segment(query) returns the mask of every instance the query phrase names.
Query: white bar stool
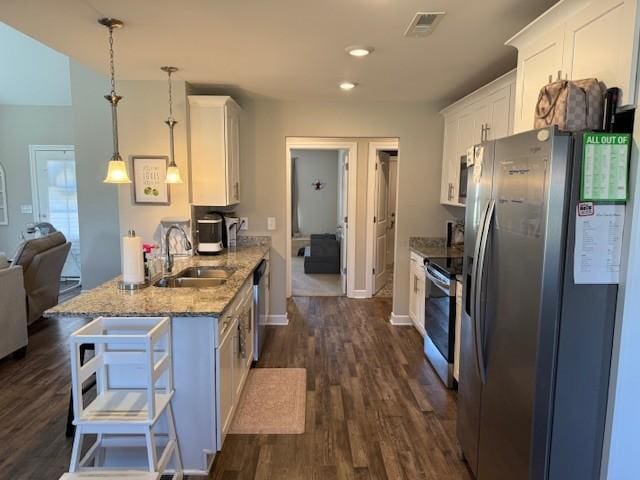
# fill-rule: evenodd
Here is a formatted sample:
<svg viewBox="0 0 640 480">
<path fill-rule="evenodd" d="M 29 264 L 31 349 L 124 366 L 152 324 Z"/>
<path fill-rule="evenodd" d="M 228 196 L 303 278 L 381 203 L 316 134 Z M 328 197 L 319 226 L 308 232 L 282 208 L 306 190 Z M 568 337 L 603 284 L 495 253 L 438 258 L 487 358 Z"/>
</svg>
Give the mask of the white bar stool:
<svg viewBox="0 0 640 480">
<path fill-rule="evenodd" d="M 110 474 L 105 471 L 98 472 L 72 473 L 66 473 L 62 475 L 59 480 L 160 480 L 160 474 L 153 472 L 144 472 L 132 470 L 122 470 L 120 471 L 114 471 Z"/>
<path fill-rule="evenodd" d="M 116 478 L 139 478 L 131 475 L 149 475 L 138 477 L 145 480 L 155 478 L 166 472 L 171 460 L 174 473 L 173 479 L 182 479 L 182 464 L 171 403 L 174 394 L 172 373 L 171 326 L 169 317 L 99 317 L 75 332 L 70 337 L 71 355 L 72 389 L 75 432 L 68 479 L 83 478 L 85 474 L 103 475 L 98 478 L 112 478 L 104 475 L 112 474 Z M 130 467 L 124 467 L 118 471 L 104 466 L 105 454 L 109 447 L 127 448 L 132 447 L 145 447 L 148 472 L 133 472 Z M 94 400 L 85 405 L 82 395 L 82 384 L 95 375 L 97 394 Z M 95 356 L 81 365 L 80 358 L 80 348 L 81 344 L 95 344 Z M 96 435 L 96 439 L 81 459 L 84 436 L 90 434 Z M 164 447 L 158 453 L 158 446 Z"/>
</svg>

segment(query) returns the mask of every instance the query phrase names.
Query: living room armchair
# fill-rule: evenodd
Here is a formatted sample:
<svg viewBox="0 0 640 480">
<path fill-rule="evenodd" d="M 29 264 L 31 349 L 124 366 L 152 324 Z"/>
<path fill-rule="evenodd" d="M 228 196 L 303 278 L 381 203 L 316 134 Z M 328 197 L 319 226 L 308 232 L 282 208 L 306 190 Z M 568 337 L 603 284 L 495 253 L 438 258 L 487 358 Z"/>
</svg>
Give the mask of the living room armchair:
<svg viewBox="0 0 640 480">
<path fill-rule="evenodd" d="M 45 310 L 58 304 L 61 274 L 71 245 L 60 231 L 39 238 L 28 240 L 21 245 L 14 258 L 13 264 L 22 267 L 24 279 L 24 287 L 26 294 L 27 321 L 29 325 L 39 319 Z"/>
<path fill-rule="evenodd" d="M 0 266 L 0 301 L 0 359 L 13 353 L 17 357 L 23 356 L 25 352 L 28 341 L 27 332 L 27 323 L 25 297 L 22 268 L 19 266 L 13 266 L 9 267 L 5 259 Z"/>
</svg>

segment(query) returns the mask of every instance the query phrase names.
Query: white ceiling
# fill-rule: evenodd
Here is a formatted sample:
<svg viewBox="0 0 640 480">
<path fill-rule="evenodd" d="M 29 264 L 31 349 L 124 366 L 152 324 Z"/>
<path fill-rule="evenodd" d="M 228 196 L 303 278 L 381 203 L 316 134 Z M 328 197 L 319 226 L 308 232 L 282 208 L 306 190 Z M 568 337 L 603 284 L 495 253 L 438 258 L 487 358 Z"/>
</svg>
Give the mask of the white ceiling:
<svg viewBox="0 0 640 480">
<path fill-rule="evenodd" d="M 284 99 L 324 99 L 351 98 L 370 101 L 441 101 L 455 99 L 515 66 L 515 51 L 503 45 L 504 41 L 552 5 L 554 0 L 174 0 L 2 0 L 0 20 L 91 67 L 106 73 L 107 61 L 106 30 L 95 22 L 100 16 L 112 16 L 125 21 L 126 27 L 116 33 L 118 77 L 128 79 L 162 79 L 161 65 L 172 64 L 180 68 L 179 77 L 196 84 L 233 85 L 261 95 Z M 403 33 L 416 11 L 447 11 L 433 35 L 423 38 L 405 38 Z M 359 59 L 348 56 L 343 48 L 355 44 L 375 46 L 375 54 Z M 361 84 L 353 92 L 344 93 L 336 87 L 341 80 L 351 80 Z"/>
</svg>

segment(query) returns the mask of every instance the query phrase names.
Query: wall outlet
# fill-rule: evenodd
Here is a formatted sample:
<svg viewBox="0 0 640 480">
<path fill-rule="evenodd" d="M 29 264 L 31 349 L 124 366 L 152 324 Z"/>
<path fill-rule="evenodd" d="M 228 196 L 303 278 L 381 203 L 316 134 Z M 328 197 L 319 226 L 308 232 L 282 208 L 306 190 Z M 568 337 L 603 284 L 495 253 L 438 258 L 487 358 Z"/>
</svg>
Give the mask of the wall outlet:
<svg viewBox="0 0 640 480">
<path fill-rule="evenodd" d="M 268 217 L 267 220 L 267 229 L 271 231 L 276 230 L 276 218 L 274 217 Z"/>
<path fill-rule="evenodd" d="M 248 230 L 249 228 L 249 226 L 248 217 L 240 217 L 240 230 Z"/>
</svg>

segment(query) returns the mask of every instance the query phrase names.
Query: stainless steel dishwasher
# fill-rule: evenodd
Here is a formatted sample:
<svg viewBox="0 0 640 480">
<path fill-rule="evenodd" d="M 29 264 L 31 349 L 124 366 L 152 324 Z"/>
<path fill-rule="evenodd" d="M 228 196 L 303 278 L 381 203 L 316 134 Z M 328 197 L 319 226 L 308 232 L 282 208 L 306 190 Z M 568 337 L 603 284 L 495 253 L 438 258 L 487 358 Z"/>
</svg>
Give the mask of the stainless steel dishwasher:
<svg viewBox="0 0 640 480">
<path fill-rule="evenodd" d="M 269 263 L 267 259 L 263 259 L 254 272 L 253 283 L 254 318 L 253 317 L 254 335 L 254 360 L 258 361 L 262 352 L 265 338 L 265 331 L 268 318 L 269 292 Z"/>
</svg>

